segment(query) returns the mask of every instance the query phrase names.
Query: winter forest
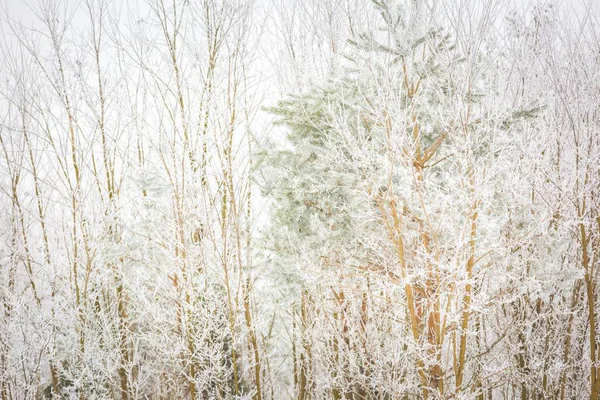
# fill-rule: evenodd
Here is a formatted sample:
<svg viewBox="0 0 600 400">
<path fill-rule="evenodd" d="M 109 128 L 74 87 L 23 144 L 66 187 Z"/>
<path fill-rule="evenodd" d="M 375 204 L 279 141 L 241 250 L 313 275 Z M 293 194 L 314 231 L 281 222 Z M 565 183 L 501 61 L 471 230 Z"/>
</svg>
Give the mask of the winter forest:
<svg viewBox="0 0 600 400">
<path fill-rule="evenodd" d="M 596 0 L 5 0 L 0 3 L 0 400 L 24 399 L 467 400 L 600 399 L 600 5 Z"/>
</svg>

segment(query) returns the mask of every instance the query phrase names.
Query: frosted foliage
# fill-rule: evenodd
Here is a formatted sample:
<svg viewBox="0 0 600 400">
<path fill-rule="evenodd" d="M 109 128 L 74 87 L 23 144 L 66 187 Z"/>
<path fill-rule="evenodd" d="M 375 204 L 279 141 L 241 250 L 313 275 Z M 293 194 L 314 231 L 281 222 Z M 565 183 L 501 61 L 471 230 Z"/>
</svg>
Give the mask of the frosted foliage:
<svg viewBox="0 0 600 400">
<path fill-rule="evenodd" d="M 597 4 L 558 2 L 414 0 L 183 0 L 58 2 L 49 0 L 28 0 L 1 7 L 0 83 L 0 399 L 226 399 L 271 400 L 600 399 L 598 275 L 600 256 L 600 75 Z"/>
</svg>

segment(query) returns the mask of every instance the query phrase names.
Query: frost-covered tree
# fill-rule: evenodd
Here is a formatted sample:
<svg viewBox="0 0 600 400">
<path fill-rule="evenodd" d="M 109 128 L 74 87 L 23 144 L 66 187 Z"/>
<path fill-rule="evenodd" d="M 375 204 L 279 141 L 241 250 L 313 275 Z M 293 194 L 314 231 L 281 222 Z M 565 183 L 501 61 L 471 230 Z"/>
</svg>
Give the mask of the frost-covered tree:
<svg viewBox="0 0 600 400">
<path fill-rule="evenodd" d="M 523 332 L 520 336 L 519 366 L 531 379 L 524 378 L 520 396 L 549 396 L 555 398 L 598 398 L 598 377 L 596 365 L 598 359 L 596 269 L 597 257 L 597 208 L 593 199 L 597 197 L 598 179 L 598 158 L 597 83 L 594 77 L 598 75 L 597 48 L 597 26 L 590 17 L 594 12 L 593 8 L 585 8 L 584 18 L 576 19 L 560 13 L 565 11 L 548 4 L 534 8 L 529 20 L 516 15 L 511 17 L 514 55 L 527 64 L 515 60 L 512 79 L 522 97 L 538 97 L 547 105 L 546 111 L 532 130 L 523 151 L 521 167 L 531 186 L 530 209 L 540 216 L 540 234 L 534 245 L 518 251 L 529 260 L 527 280 L 536 284 L 525 296 L 527 302 L 523 304 Z"/>
<path fill-rule="evenodd" d="M 2 331 L 0 387 L 1 398 L 140 398 L 148 395 L 163 398 L 201 398 L 262 396 L 261 338 L 256 333 L 250 232 L 253 218 L 250 201 L 247 129 L 257 107 L 247 89 L 255 80 L 250 72 L 255 36 L 250 24 L 253 10 L 252 2 L 219 1 L 181 2 L 150 1 L 137 8 L 130 3 L 91 0 L 73 4 L 43 0 L 30 5 L 33 30 L 8 12 L 3 17 L 1 108 L 2 206 L 12 210 L 2 233 L 2 279 Z"/>
<path fill-rule="evenodd" d="M 400 2 L 372 2 L 380 14 L 381 30 L 355 36 L 339 71 L 334 71 L 326 83 L 282 102 L 271 110 L 288 130 L 284 146 L 268 159 L 266 190 L 275 200 L 270 242 L 279 271 L 296 276 L 297 285 L 313 297 L 302 296 L 300 314 L 314 314 L 308 327 L 299 322 L 300 337 L 307 328 L 314 339 L 300 341 L 300 354 L 315 360 L 329 358 L 330 363 L 311 364 L 311 381 L 305 384 L 297 380 L 298 391 L 314 391 L 322 397 L 346 393 L 396 396 L 420 393 L 422 397 L 481 395 L 507 377 L 504 365 L 512 356 L 506 352 L 485 356 L 503 340 L 506 321 L 498 321 L 497 314 L 510 302 L 525 264 L 515 259 L 503 241 L 510 239 L 516 247 L 531 238 L 517 234 L 518 229 L 510 225 L 510 211 L 528 192 L 520 176 L 511 173 L 517 164 L 522 132 L 542 108 L 531 102 L 515 107 L 502 100 L 499 73 L 490 67 L 496 49 L 487 47 L 484 35 L 476 47 L 457 43 L 451 30 L 430 23 L 425 3 L 403 9 Z M 360 343 L 374 360 L 396 352 L 392 364 L 383 369 L 388 385 L 382 386 L 358 348 Z M 364 292 L 364 319 L 370 313 L 382 315 L 369 331 L 366 320 L 352 316 L 351 309 L 359 304 Z M 324 334 L 331 338 L 332 346 L 323 348 L 313 341 Z M 386 295 L 386 303 L 370 298 L 381 289 Z M 338 381 L 320 381 L 321 376 L 346 376 Z M 517 216 L 534 225 L 538 219 L 521 215 Z M 394 305 L 384 313 L 379 311 L 387 302 Z M 382 353 L 366 350 L 370 344 Z M 340 357 L 347 359 L 340 367 Z"/>
</svg>

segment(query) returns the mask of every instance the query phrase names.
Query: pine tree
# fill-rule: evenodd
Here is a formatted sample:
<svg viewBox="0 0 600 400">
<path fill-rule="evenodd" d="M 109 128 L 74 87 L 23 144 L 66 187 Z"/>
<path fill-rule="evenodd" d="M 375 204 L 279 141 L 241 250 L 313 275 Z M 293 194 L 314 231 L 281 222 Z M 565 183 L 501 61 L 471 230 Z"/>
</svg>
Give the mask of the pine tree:
<svg viewBox="0 0 600 400">
<path fill-rule="evenodd" d="M 497 77 L 485 67 L 485 55 L 461 49 L 444 29 L 425 23 L 422 3 L 407 11 L 394 2 L 372 2 L 381 14 L 382 30 L 363 34 L 350 41 L 350 49 L 326 82 L 303 94 L 291 96 L 270 110 L 287 130 L 285 147 L 268 155 L 263 167 L 264 189 L 275 201 L 270 233 L 275 265 L 311 293 L 322 293 L 324 287 L 332 286 L 330 297 L 343 298 L 340 323 L 331 301 L 314 299 L 313 311 L 336 320 L 333 330 L 317 320 L 307 328 L 317 335 L 329 334 L 335 349 L 324 355 L 330 357 L 334 376 L 354 376 L 339 385 L 342 391 L 359 382 L 370 391 L 374 390 L 369 368 L 360 367 L 358 375 L 352 372 L 353 361 L 340 366 L 339 341 L 345 340 L 349 350 L 354 339 L 368 344 L 369 336 L 348 340 L 351 330 L 360 331 L 360 317 L 351 320 L 351 310 L 362 297 L 356 293 L 385 287 L 396 307 L 384 317 L 404 321 L 400 332 L 390 333 L 411 363 L 384 393 L 395 395 L 420 392 L 424 399 L 449 393 L 481 393 L 490 382 L 483 382 L 481 367 L 470 362 L 472 356 L 486 347 L 483 339 L 482 314 L 473 310 L 491 306 L 490 299 L 507 289 L 487 282 L 487 269 L 493 262 L 489 255 L 503 256 L 505 251 L 496 245 L 501 236 L 499 210 L 507 208 L 513 199 L 501 194 L 501 187 L 516 179 L 509 174 L 521 125 L 539 113 L 540 107 L 511 108 L 498 103 Z M 386 352 L 385 338 L 374 345 Z M 321 391 L 314 381 L 312 390 Z"/>
</svg>

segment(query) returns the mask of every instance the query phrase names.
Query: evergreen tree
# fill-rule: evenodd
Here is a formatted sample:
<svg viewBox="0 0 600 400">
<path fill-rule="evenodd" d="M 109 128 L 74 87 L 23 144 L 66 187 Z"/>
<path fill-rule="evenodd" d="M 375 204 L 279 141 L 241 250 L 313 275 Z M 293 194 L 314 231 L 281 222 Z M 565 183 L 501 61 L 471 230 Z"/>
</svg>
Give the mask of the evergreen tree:
<svg viewBox="0 0 600 400">
<path fill-rule="evenodd" d="M 518 182 L 511 172 L 523 122 L 534 117 L 541 108 L 528 104 L 526 108 L 511 108 L 498 103 L 498 77 L 486 67 L 489 60 L 481 53 L 459 47 L 447 32 L 423 20 L 423 2 L 406 11 L 396 2 L 373 2 L 381 14 L 382 30 L 363 34 L 350 41 L 350 49 L 326 82 L 301 95 L 293 95 L 270 110 L 288 133 L 283 148 L 269 154 L 263 171 L 265 190 L 275 201 L 270 237 L 278 271 L 294 277 L 305 292 L 321 293 L 329 284 L 332 288 L 329 297 L 349 296 L 378 287 L 387 289 L 398 306 L 382 318 L 404 321 L 401 330 L 390 333 L 395 347 L 403 348 L 402 356 L 409 360 L 413 367 L 397 366 L 402 375 L 382 391 L 391 396 L 419 391 L 424 398 L 440 396 L 446 393 L 480 392 L 493 382 L 483 382 L 481 367 L 469 360 L 488 345 L 478 339 L 484 335 L 481 323 L 486 308 L 494 308 L 492 301 L 511 285 L 509 276 L 519 274 L 505 249 L 496 244 L 502 239 L 503 213 L 515 202 L 503 189 Z M 363 366 L 355 374 L 350 361 L 342 372 L 375 393 L 371 372 Z M 494 262 L 491 256 L 503 258 L 500 266 L 507 286 L 495 285 L 487 270 Z M 308 328 L 316 335 L 335 338 L 339 333 L 316 320 Z M 380 336 L 375 346 L 384 354 L 390 352 L 388 337 Z M 318 357 L 332 357 L 332 365 L 341 364 L 337 348 Z M 331 304 L 324 300 L 320 314 L 337 313 Z M 361 296 L 343 301 L 343 306 L 355 307 Z M 340 341 L 348 336 L 346 321 L 340 325 Z M 339 387 L 352 387 L 353 383 L 341 382 Z M 388 365 L 387 373 L 397 369 Z"/>
</svg>

